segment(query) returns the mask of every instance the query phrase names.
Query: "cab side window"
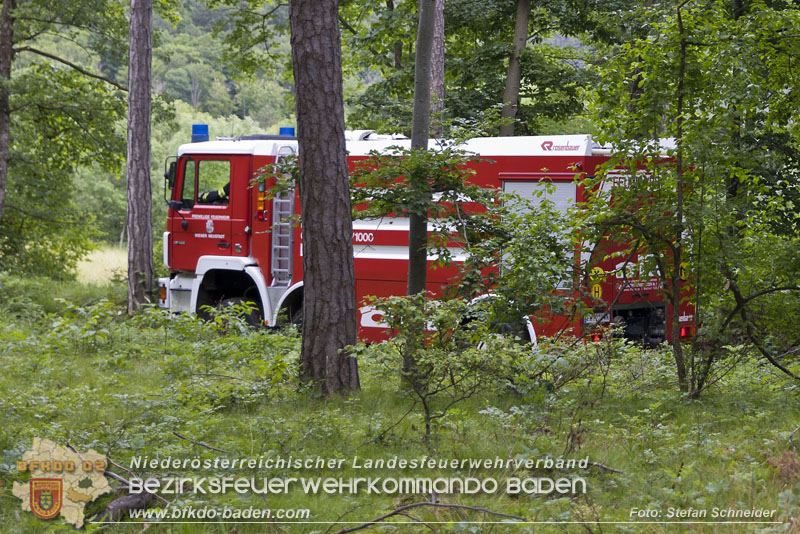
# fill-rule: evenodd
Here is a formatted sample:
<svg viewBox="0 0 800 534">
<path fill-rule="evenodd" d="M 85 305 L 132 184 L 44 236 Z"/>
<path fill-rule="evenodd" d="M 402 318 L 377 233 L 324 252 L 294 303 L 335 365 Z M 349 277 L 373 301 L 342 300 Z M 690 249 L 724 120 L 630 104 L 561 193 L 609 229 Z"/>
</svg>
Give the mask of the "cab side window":
<svg viewBox="0 0 800 534">
<path fill-rule="evenodd" d="M 186 160 L 184 167 L 184 172 L 183 176 L 181 198 L 184 209 L 191 209 L 194 205 L 196 197 L 196 190 L 195 186 L 196 178 L 196 162 L 193 160 Z"/>
<path fill-rule="evenodd" d="M 198 202 L 206 204 L 227 205 L 229 201 L 229 195 L 231 172 L 231 165 L 230 161 L 224 160 L 201 160 L 197 162 L 198 166 L 198 184 L 197 188 L 198 194 Z"/>
</svg>

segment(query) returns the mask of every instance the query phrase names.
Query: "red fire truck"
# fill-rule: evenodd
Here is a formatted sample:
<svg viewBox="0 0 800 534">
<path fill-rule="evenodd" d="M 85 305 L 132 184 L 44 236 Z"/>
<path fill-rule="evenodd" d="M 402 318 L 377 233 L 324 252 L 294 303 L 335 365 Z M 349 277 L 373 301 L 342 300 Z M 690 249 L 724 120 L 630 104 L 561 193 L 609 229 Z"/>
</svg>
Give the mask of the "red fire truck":
<svg viewBox="0 0 800 534">
<path fill-rule="evenodd" d="M 299 215 L 299 192 L 293 191 L 269 199 L 269 181 L 254 186 L 251 181 L 262 167 L 298 152 L 297 139 L 290 135 L 254 135 L 208 141 L 207 131 L 192 135 L 194 142 L 180 146 L 176 158 L 168 158 L 165 191 L 170 208 L 163 243 L 163 259 L 171 276 L 159 279 L 160 306 L 174 311 L 197 312 L 203 307 L 250 300 L 258 306 L 258 316 L 266 326 L 276 326 L 283 311 L 292 323 L 301 319 L 303 298 L 302 239 L 295 215 Z M 548 199 L 561 211 L 584 201 L 584 192 L 575 179 L 577 172 L 590 174 L 609 158 L 609 151 L 598 146 L 588 134 L 559 136 L 475 138 L 463 148 L 479 156 L 473 179 L 481 187 L 496 188 L 524 197 L 536 204 Z M 594 266 L 592 312 L 582 317 L 553 317 L 536 321 L 538 333 L 528 324 L 530 338 L 568 329 L 579 336 L 613 320 L 625 323 L 625 337 L 642 342 L 654 327 L 669 337 L 671 310 L 660 289 L 659 277 L 638 270 L 639 260 L 636 254 L 623 260 L 608 258 Z M 387 333 L 379 311 L 369 305 L 367 297 L 405 294 L 408 262 L 408 221 L 401 216 L 353 222 L 353 239 L 360 340 L 371 341 L 385 340 Z M 347 132 L 347 149 L 351 163 L 367 156 L 372 150 L 385 151 L 393 146 L 408 146 L 410 141 L 363 131 Z M 679 312 L 682 336 L 691 334 L 694 322 L 693 305 L 686 303 Z M 435 293 L 452 275 L 452 270 L 429 270 L 428 288 Z M 455 261 L 463 260 L 463 250 L 452 250 Z"/>
</svg>

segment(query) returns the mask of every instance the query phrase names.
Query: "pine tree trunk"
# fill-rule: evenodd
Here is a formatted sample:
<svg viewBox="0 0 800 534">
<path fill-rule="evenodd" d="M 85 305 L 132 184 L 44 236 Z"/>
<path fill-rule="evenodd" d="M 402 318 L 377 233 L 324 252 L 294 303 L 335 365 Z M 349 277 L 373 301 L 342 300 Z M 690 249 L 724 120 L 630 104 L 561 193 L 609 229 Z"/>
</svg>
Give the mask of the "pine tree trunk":
<svg viewBox="0 0 800 534">
<path fill-rule="evenodd" d="M 338 20 L 338 0 L 290 0 L 291 41 L 296 97 L 300 170 L 299 187 L 302 205 L 304 292 L 301 374 L 325 394 L 360 388 L 356 360 L 342 352 L 342 348 L 356 343 L 356 317 L 351 210 L 344 135 L 344 116 L 342 94 L 341 48 Z"/>
<path fill-rule="evenodd" d="M 435 0 L 434 27 L 432 46 L 431 73 L 431 114 L 433 118 L 431 128 L 431 132 L 434 137 L 441 137 L 443 133 L 442 125 L 444 109 L 445 83 L 445 55 L 444 0 Z"/>
<path fill-rule="evenodd" d="M 13 25 L 12 12 L 16 5 L 16 0 L 3 0 L 2 7 L 0 11 L 0 223 L 1 225 L 5 206 L 7 184 L 8 166 L 10 147 L 10 97 L 9 84 L 11 76 L 11 68 L 14 54 L 13 45 Z"/>
<path fill-rule="evenodd" d="M 152 0 L 131 0 L 130 27 L 130 44 L 128 110 L 127 195 L 128 263 L 128 312 L 132 313 L 147 301 L 154 287 L 154 275 L 150 168 L 151 60 L 152 46 L 151 42 Z"/>
<path fill-rule="evenodd" d="M 513 40 L 513 48 L 509 63 L 508 72 L 505 89 L 503 95 L 503 103 L 502 118 L 509 122 L 500 126 L 500 136 L 514 136 L 514 121 L 517 113 L 521 80 L 521 70 L 520 57 L 526 46 L 531 6 L 531 0 L 517 0 L 515 28 Z"/>
</svg>

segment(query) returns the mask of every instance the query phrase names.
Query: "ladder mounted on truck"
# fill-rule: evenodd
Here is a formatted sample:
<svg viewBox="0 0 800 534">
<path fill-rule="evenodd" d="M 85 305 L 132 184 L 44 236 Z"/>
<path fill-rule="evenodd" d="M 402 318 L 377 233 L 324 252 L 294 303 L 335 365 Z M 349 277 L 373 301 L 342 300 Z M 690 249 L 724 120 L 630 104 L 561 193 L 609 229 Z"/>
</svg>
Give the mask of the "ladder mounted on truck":
<svg viewBox="0 0 800 534">
<path fill-rule="evenodd" d="M 282 296 L 292 284 L 294 247 L 294 223 L 293 216 L 295 212 L 295 191 L 293 187 L 281 194 L 274 197 L 272 203 L 271 247 L 270 262 L 271 282 L 267 290 L 268 296 L 273 309 L 275 309 Z M 281 146 L 276 157 L 276 163 L 286 156 L 294 155 L 296 150 L 291 146 Z"/>
<path fill-rule="evenodd" d="M 276 196 L 273 200 L 272 212 L 271 267 L 272 282 L 271 287 L 288 288 L 291 284 L 292 278 L 294 235 L 292 215 L 294 214 L 294 190 L 292 189 L 280 196 Z"/>
</svg>

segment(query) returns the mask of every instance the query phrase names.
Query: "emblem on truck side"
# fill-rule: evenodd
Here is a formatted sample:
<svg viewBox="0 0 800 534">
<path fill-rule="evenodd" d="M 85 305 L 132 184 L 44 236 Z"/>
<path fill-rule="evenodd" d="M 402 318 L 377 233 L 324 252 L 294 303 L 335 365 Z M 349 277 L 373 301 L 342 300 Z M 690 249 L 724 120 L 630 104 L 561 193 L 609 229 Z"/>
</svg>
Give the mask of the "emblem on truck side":
<svg viewBox="0 0 800 534">
<path fill-rule="evenodd" d="M 209 219 L 206 222 L 206 233 L 214 233 L 214 225 L 213 220 Z"/>
<path fill-rule="evenodd" d="M 368 328 L 385 328 L 389 326 L 386 322 L 383 321 L 383 312 L 371 306 L 365 306 L 360 308 L 361 315 L 360 326 Z"/>
</svg>

